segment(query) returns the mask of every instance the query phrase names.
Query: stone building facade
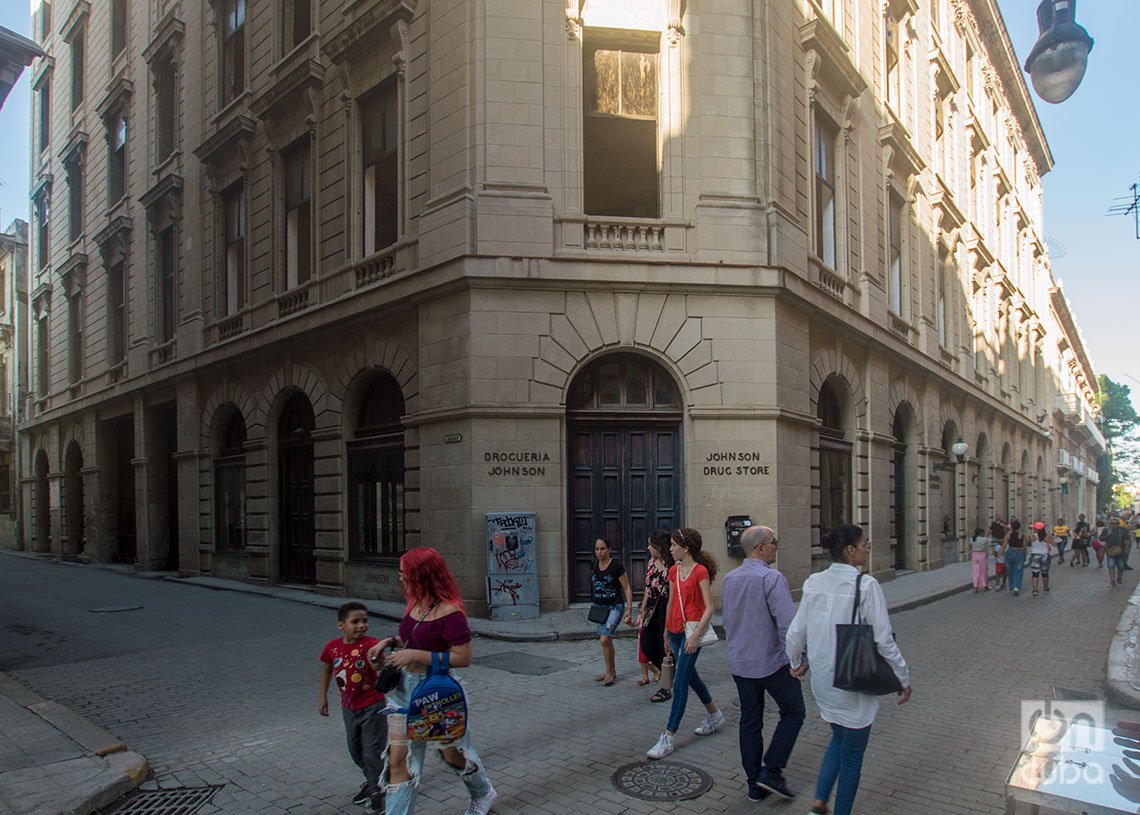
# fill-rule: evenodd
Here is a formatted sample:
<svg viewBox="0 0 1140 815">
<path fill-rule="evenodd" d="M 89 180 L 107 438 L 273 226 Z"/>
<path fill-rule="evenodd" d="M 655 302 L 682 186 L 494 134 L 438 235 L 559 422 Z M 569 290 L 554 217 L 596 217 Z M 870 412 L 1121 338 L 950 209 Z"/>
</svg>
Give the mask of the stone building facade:
<svg viewBox="0 0 1140 815">
<path fill-rule="evenodd" d="M 726 517 L 741 514 L 779 530 L 781 567 L 796 587 L 820 564 L 819 531 L 851 519 L 868 528 L 877 575 L 935 568 L 962 557 L 972 528 L 996 515 L 1032 518 L 1093 511 L 1094 458 L 1105 444 L 1090 421 L 1097 383 L 1070 309 L 1052 279 L 1042 236 L 1041 178 L 1053 161 L 993 0 L 727 0 L 710 9 L 680 0 L 139 0 L 53 0 L 33 21 L 48 57 L 36 64 L 31 294 L 33 390 L 20 436 L 27 548 L 256 582 L 307 584 L 327 593 L 397 598 L 396 556 L 407 547 L 433 545 L 445 552 L 474 611 L 512 588 L 488 582 L 485 512 L 535 511 L 537 582 L 532 588 L 544 611 L 586 599 L 593 538 L 609 536 L 639 585 L 647 533 L 659 526 L 692 525 L 727 567 Z M 970 446 L 961 463 L 949 452 L 959 437 Z"/>
</svg>

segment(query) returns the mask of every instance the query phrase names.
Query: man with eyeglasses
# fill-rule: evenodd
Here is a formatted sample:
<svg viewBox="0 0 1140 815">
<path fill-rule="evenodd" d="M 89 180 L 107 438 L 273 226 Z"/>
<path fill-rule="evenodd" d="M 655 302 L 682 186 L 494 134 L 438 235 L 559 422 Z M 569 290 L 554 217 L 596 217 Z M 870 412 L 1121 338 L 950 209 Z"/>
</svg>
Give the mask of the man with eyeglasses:
<svg viewBox="0 0 1140 815">
<path fill-rule="evenodd" d="M 800 682 L 791 675 L 785 647 L 785 636 L 796 611 L 786 577 L 771 567 L 777 558 L 778 542 L 773 530 L 765 526 L 751 526 L 741 535 L 740 542 L 745 554 L 745 562 L 725 576 L 722 591 L 722 607 L 730 670 L 738 689 L 741 709 L 739 732 L 741 758 L 747 779 L 749 801 L 761 801 L 771 793 L 789 801 L 796 796 L 786 785 L 783 772 L 805 719 L 805 706 Z M 771 696 L 779 708 L 780 718 L 766 753 L 762 733 L 765 693 Z"/>
</svg>

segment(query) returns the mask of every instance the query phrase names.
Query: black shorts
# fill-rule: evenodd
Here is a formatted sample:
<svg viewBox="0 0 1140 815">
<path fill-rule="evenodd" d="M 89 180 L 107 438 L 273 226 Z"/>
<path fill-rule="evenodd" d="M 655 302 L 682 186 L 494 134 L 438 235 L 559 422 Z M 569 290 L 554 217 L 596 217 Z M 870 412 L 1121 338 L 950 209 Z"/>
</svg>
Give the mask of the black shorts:
<svg viewBox="0 0 1140 815">
<path fill-rule="evenodd" d="M 1072 545 L 1072 549 L 1085 550 L 1089 548 L 1089 541 L 1086 539 L 1081 539 L 1073 541 Z"/>
</svg>

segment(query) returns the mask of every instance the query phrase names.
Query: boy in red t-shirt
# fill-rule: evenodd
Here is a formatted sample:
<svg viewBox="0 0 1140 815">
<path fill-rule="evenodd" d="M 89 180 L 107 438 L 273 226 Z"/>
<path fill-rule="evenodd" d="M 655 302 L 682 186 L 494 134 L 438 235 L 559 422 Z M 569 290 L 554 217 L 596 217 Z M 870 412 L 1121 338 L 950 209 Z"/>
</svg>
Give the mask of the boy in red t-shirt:
<svg viewBox="0 0 1140 815">
<path fill-rule="evenodd" d="M 375 689 L 377 678 L 376 666 L 368 657 L 368 650 L 379 642 L 376 638 L 367 636 L 368 614 L 366 606 L 358 602 L 348 602 L 338 608 L 338 626 L 343 636 L 328 641 L 320 655 L 322 665 L 318 711 L 323 716 L 330 715 L 327 697 L 331 679 L 335 678 L 340 695 L 348 749 L 353 760 L 364 773 L 365 781 L 353 800 L 354 804 L 370 803 L 372 812 L 383 812 L 385 807 L 384 791 L 379 781 L 387 738 L 387 719 L 381 712 L 385 706 L 385 696 Z"/>
</svg>

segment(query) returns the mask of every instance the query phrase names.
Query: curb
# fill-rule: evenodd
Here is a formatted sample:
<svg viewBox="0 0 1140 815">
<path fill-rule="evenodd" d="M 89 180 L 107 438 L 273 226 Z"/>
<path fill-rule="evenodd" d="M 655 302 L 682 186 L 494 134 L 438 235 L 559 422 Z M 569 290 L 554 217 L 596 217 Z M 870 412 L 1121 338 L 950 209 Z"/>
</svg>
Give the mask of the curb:
<svg viewBox="0 0 1140 815">
<path fill-rule="evenodd" d="M 91 761 L 106 767 L 98 773 L 100 779 L 95 790 L 78 793 L 76 798 L 66 802 L 31 804 L 34 808 L 20 811 L 33 815 L 87 815 L 111 804 L 140 785 L 149 773 L 149 765 L 145 757 L 128 749 L 124 743 L 86 718 L 51 700 L 44 698 L 6 673 L 0 672 L 0 693 L 26 709 L 91 754 Z"/>
<path fill-rule="evenodd" d="M 376 606 L 377 601 L 343 596 L 331 596 L 293 589 L 284 589 L 204 576 L 184 576 L 160 572 L 142 572 L 120 565 L 91 562 L 86 564 L 124 575 L 145 579 L 163 580 L 179 585 L 188 585 L 204 589 L 249 594 L 311 606 L 333 609 L 350 600 L 359 599 L 369 605 L 369 614 L 376 618 L 399 623 L 402 619 L 402 613 L 392 613 Z M 472 634 L 482 639 L 515 643 L 594 640 L 597 635 L 592 627 L 570 628 L 562 631 L 524 632 L 507 631 L 484 628 L 482 624 L 492 621 L 469 619 Z M 914 609 L 970 590 L 973 584 L 968 577 L 961 585 L 936 590 L 924 596 L 888 605 L 888 613 L 898 613 Z M 45 553 L 11 552 L 13 554 L 38 560 L 62 562 L 59 558 Z M 635 639 L 638 633 L 632 629 L 621 629 L 614 637 L 621 639 Z M 722 640 L 724 636 L 718 615 L 714 615 L 713 625 Z M 996 575 L 990 575 L 991 582 L 996 581 Z"/>
<path fill-rule="evenodd" d="M 1135 662 L 1137 655 L 1137 636 L 1140 631 L 1140 584 L 1131 596 L 1117 627 L 1109 649 L 1106 668 L 1105 692 L 1108 700 L 1115 705 L 1134 710 L 1140 710 L 1140 688 L 1129 679 L 1136 675 Z"/>
</svg>

